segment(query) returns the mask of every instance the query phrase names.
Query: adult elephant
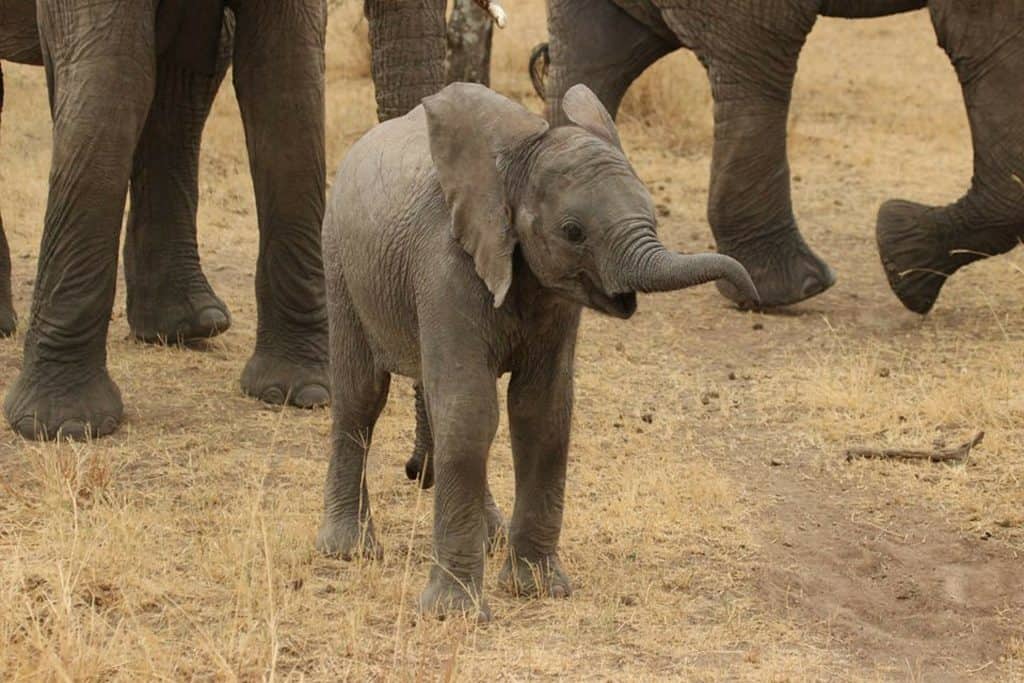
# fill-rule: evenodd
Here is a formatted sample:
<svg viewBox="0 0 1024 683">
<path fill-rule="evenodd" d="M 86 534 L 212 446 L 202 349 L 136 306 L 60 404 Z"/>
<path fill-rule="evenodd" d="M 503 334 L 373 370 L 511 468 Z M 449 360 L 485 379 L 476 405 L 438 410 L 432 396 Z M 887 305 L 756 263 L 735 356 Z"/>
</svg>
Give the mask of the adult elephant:
<svg viewBox="0 0 1024 683">
<path fill-rule="evenodd" d="M 852 18 L 884 16 L 925 7 L 925 0 L 739 0 L 727 3 L 710 0 L 549 0 L 549 78 L 545 90 L 549 115 L 556 124 L 566 122 L 559 103 L 567 89 L 578 82 L 589 85 L 614 115 L 630 83 L 657 59 L 683 46 L 694 51 L 708 72 L 714 104 L 715 128 L 708 215 L 719 251 L 735 257 L 750 271 L 765 307 L 789 305 L 821 293 L 835 283 L 833 271 L 809 247 L 799 231 L 791 202 L 785 133 L 791 92 L 801 48 L 819 15 Z M 888 202 L 879 213 L 877 231 L 881 256 L 892 287 L 906 306 L 921 313 L 930 309 L 946 276 L 967 262 L 1011 248 L 1024 228 L 1024 189 L 1012 179 L 1024 169 L 1024 115 L 1019 108 L 1024 86 L 1024 4 L 1016 0 L 932 0 L 928 5 L 939 40 L 953 61 L 963 86 L 974 141 L 975 173 L 970 192 L 956 204 L 937 208 L 902 202 Z M 720 282 L 720 291 L 734 300 L 737 292 Z"/>
<path fill-rule="evenodd" d="M 328 402 L 324 289 L 319 236 L 324 204 L 324 68 L 325 0 L 7 0 L 0 0 L 0 18 L 30 15 L 35 4 L 39 41 L 50 94 L 54 141 L 49 196 L 22 371 L 8 391 L 3 411 L 14 429 L 29 438 L 100 436 L 117 429 L 123 409 L 119 390 L 107 372 L 105 343 L 115 288 L 118 237 L 129 183 L 132 197 L 125 248 L 128 317 L 134 336 L 147 340 L 207 337 L 227 329 L 231 317 L 200 269 L 195 234 L 199 142 L 205 119 L 229 60 L 233 63 L 234 83 L 243 120 L 255 192 L 260 237 L 256 281 L 258 321 L 256 347 L 241 376 L 244 392 L 270 402 L 314 406 Z M 384 117 L 402 114 L 444 83 L 444 16 L 434 1 L 367 1 L 379 113 Z M 225 8 L 234 27 L 233 42 L 221 37 Z M 0 35 L 15 24 L 2 21 Z"/>
</svg>

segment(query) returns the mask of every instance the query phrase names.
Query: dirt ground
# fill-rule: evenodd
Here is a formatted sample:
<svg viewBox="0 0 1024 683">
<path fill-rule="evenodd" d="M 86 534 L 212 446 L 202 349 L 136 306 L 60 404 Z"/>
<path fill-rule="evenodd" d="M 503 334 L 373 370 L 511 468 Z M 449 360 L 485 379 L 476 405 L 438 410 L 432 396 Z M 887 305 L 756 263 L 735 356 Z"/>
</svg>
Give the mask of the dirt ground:
<svg viewBox="0 0 1024 683">
<path fill-rule="evenodd" d="M 256 226 L 241 127 L 230 84 L 223 89 L 204 139 L 200 233 L 205 271 L 234 314 L 234 328 L 199 351 L 147 346 L 129 341 L 121 288 L 110 331 L 109 364 L 126 400 L 125 423 L 116 436 L 91 444 L 35 444 L 0 430 L 0 679 L 522 680 L 562 677 L 584 680 L 1020 680 L 1024 675 L 1024 361 L 1024 262 L 1021 251 L 973 266 L 951 279 L 933 313 L 923 318 L 906 312 L 888 290 L 874 247 L 873 215 L 886 197 L 945 203 L 965 190 L 971 171 L 970 138 L 957 82 L 924 13 L 867 22 L 820 21 L 803 55 L 789 128 L 794 201 L 807 238 L 838 272 L 839 284 L 818 299 L 774 314 L 740 313 L 709 288 L 642 298 L 638 314 L 626 323 L 586 312 L 579 346 L 577 399 L 562 558 L 576 585 L 569 601 L 515 599 L 494 585 L 501 556 L 488 565 L 487 589 L 496 620 L 485 627 L 417 618 L 412 607 L 430 566 L 431 493 L 419 494 L 402 472 L 413 436 L 411 384 L 397 381 L 371 453 L 369 483 L 386 558 L 380 563 L 341 563 L 315 554 L 329 424 L 327 411 L 275 410 L 240 395 L 237 378 L 254 342 Z M 676 249 L 704 250 L 712 243 L 705 217 L 711 130 L 707 84 L 693 56 L 678 53 L 635 85 L 621 115 L 623 143 L 662 208 L 661 235 Z M 45 197 L 50 147 L 42 72 L 7 65 L 7 98 L 0 151 L 0 200 L 11 243 L 18 311 L 27 317 Z M 328 119 L 330 168 L 375 117 L 359 3 L 349 3 L 331 16 Z M 532 0 L 510 5 L 512 26 L 497 36 L 494 86 L 539 110 L 524 69 L 526 53 L 545 34 L 542 7 Z M 986 438 L 963 465 L 843 459 L 847 446 L 953 446 L 980 429 Z M 491 480 L 500 505 L 511 510 L 512 486 L 509 446 L 504 426 L 492 450 Z M 21 364 L 22 337 L 0 341 L 0 382 L 8 386 Z"/>
</svg>

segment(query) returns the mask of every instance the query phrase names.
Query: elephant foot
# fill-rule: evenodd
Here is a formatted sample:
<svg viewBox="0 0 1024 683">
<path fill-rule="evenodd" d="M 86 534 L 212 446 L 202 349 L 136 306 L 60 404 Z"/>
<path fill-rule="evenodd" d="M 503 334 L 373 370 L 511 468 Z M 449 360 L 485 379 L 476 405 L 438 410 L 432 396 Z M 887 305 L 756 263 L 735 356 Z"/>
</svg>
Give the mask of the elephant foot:
<svg viewBox="0 0 1024 683">
<path fill-rule="evenodd" d="M 383 549 L 377 540 L 373 527 L 372 521 L 367 520 L 365 524 L 354 518 L 334 519 L 325 517 L 319 530 L 316 542 L 316 549 L 321 553 L 327 556 L 348 561 L 358 557 L 380 560 L 383 556 Z"/>
<path fill-rule="evenodd" d="M 405 465 L 405 472 L 409 480 L 418 482 L 419 486 L 423 489 L 429 489 L 433 487 L 434 481 L 433 454 L 428 451 L 423 451 L 417 443 L 413 453 L 407 461 Z"/>
<path fill-rule="evenodd" d="M 17 324 L 17 317 L 11 304 L 0 304 L 0 338 L 10 337 L 15 333 Z"/>
<path fill-rule="evenodd" d="M 489 606 L 472 580 L 461 581 L 439 566 L 434 566 L 431 570 L 431 576 L 427 586 L 421 594 L 418 603 L 419 613 L 434 616 L 442 620 L 449 616 L 464 616 L 482 623 L 490 621 L 492 614 Z"/>
<path fill-rule="evenodd" d="M 504 517 L 500 509 L 494 500 L 488 487 L 485 494 L 485 519 L 487 528 L 488 548 L 488 553 L 493 553 L 507 541 L 508 535 L 508 527 Z"/>
<path fill-rule="evenodd" d="M 211 338 L 228 330 L 232 322 L 228 308 L 213 292 L 203 277 L 203 287 L 195 287 L 196 291 L 185 296 L 172 298 L 172 294 L 163 294 L 153 297 L 141 297 L 135 293 L 129 306 L 128 316 L 133 336 L 146 343 L 163 343 L 180 344 Z"/>
<path fill-rule="evenodd" d="M 11 427 L 23 437 L 38 440 L 70 439 L 81 440 L 108 435 L 118 428 L 123 412 L 123 406 L 119 389 L 103 367 L 95 372 L 85 381 L 73 382 L 62 372 L 47 373 L 44 368 L 26 368 L 8 391 L 4 405 L 4 413 Z M 44 381 L 39 378 L 48 376 L 57 378 Z"/>
<path fill-rule="evenodd" d="M 529 596 L 563 598 L 569 597 L 572 591 L 571 582 L 561 567 L 558 557 L 554 554 L 543 557 L 538 560 L 528 560 L 511 551 L 499 576 L 499 583 L 518 596 Z"/>
<path fill-rule="evenodd" d="M 763 309 L 792 305 L 813 297 L 827 290 L 835 284 L 836 276 L 830 267 L 814 253 L 797 231 L 793 230 L 780 239 L 763 240 L 735 246 L 719 243 L 719 251 L 736 259 L 748 270 L 760 296 L 758 308 Z M 745 297 L 732 285 L 724 280 L 718 280 L 716 284 L 721 295 L 741 305 L 745 304 Z"/>
<path fill-rule="evenodd" d="M 326 363 L 317 363 L 309 362 L 303 364 L 258 350 L 249 360 L 242 374 L 241 383 L 244 392 L 269 404 L 280 405 L 286 404 L 307 409 L 325 406 L 330 402 L 329 386 Z"/>
<path fill-rule="evenodd" d="M 876 237 L 881 261 L 890 287 L 906 308 L 920 314 L 925 314 L 932 308 L 946 280 L 964 261 L 952 255 L 949 242 L 952 226 L 943 224 L 941 212 L 924 205 L 900 200 L 890 200 L 882 205 L 877 216 Z"/>
</svg>

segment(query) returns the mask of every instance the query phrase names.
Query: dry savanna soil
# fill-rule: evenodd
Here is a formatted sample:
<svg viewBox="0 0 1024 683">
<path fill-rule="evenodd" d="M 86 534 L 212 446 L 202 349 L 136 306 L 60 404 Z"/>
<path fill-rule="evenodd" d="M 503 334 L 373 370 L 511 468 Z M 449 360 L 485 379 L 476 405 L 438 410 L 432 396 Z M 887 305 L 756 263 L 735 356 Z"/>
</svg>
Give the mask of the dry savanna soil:
<svg viewBox="0 0 1024 683">
<path fill-rule="evenodd" d="M 822 297 L 771 315 L 735 311 L 711 288 L 642 298 L 638 314 L 627 323 L 585 313 L 577 366 L 577 398 L 562 557 L 576 587 L 569 601 L 514 599 L 495 585 L 501 554 L 488 564 L 487 588 L 496 619 L 488 625 L 418 618 L 413 607 L 430 565 L 431 493 L 419 493 L 402 472 L 414 435 L 411 385 L 396 381 L 370 455 L 369 482 L 385 559 L 343 564 L 314 552 L 328 444 L 329 412 L 273 409 L 241 395 L 237 378 L 254 341 L 256 224 L 241 125 L 229 80 L 219 96 L 204 139 L 200 228 L 203 266 L 234 314 L 234 328 L 197 350 L 142 345 L 129 340 L 121 286 L 110 329 L 109 365 L 127 404 L 124 426 L 114 437 L 87 444 L 36 444 L 0 431 L 0 679 L 406 680 L 571 679 L 592 680 L 1020 680 L 1024 673 L 1024 263 L 1019 252 L 977 264 L 952 278 L 928 318 L 907 313 L 890 293 L 874 248 L 873 217 L 882 200 L 896 196 L 941 204 L 960 196 L 972 173 L 969 134 L 958 85 L 924 13 L 864 22 L 819 21 L 802 58 L 789 129 L 794 202 L 808 240 L 838 270 L 839 283 Z M 705 218 L 711 131 L 708 86 L 694 57 L 681 53 L 667 58 L 634 86 L 620 116 L 623 144 L 659 204 L 660 232 L 675 249 L 706 250 L 712 242 Z M 45 87 L 41 70 L 7 65 L 7 98 L 0 151 L 0 198 L 13 252 L 15 301 L 24 323 L 29 306 L 45 200 L 50 147 Z M 360 4 L 349 1 L 332 13 L 329 37 L 328 152 L 331 168 L 375 117 Z M 539 112 L 524 68 L 528 49 L 545 35 L 542 4 L 510 3 L 511 26 L 495 38 L 494 86 Z M 981 429 L 987 436 L 963 464 L 844 459 L 848 446 L 926 448 L 957 445 Z M 512 507 L 512 471 L 504 426 L 492 448 L 490 474 L 499 504 Z M 21 337 L 0 341 L 0 381 L 8 386 L 21 366 Z"/>
</svg>

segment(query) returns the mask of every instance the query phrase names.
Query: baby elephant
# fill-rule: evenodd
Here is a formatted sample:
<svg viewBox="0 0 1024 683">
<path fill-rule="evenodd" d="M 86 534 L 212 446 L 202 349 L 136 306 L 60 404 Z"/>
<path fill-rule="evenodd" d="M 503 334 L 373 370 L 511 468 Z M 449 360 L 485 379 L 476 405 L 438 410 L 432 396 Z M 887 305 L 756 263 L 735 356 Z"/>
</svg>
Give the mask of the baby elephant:
<svg viewBox="0 0 1024 683">
<path fill-rule="evenodd" d="M 421 381 L 435 454 L 434 563 L 419 602 L 421 611 L 439 615 L 461 611 L 486 620 L 490 614 L 482 593 L 486 540 L 486 458 L 499 421 L 495 379 L 509 371 L 508 409 L 515 469 L 515 502 L 509 530 L 509 554 L 500 579 L 518 593 L 568 596 L 572 587 L 558 560 L 573 393 L 574 346 L 583 305 L 624 320 L 636 311 L 636 293 L 674 290 L 724 278 L 754 304 L 758 296 L 747 272 L 733 259 L 717 254 L 681 255 L 668 251 L 656 238 L 653 201 L 624 156 L 614 122 L 593 93 L 581 84 L 567 91 L 562 107 L 574 125 L 549 130 L 545 120 L 481 85 L 451 84 L 405 116 L 378 125 L 353 146 L 337 173 L 324 225 L 323 244 L 327 281 L 333 390 L 333 443 L 326 483 L 324 515 L 317 542 L 320 551 L 347 559 L 357 554 L 379 555 L 364 476 L 365 455 L 394 372 Z"/>
</svg>

